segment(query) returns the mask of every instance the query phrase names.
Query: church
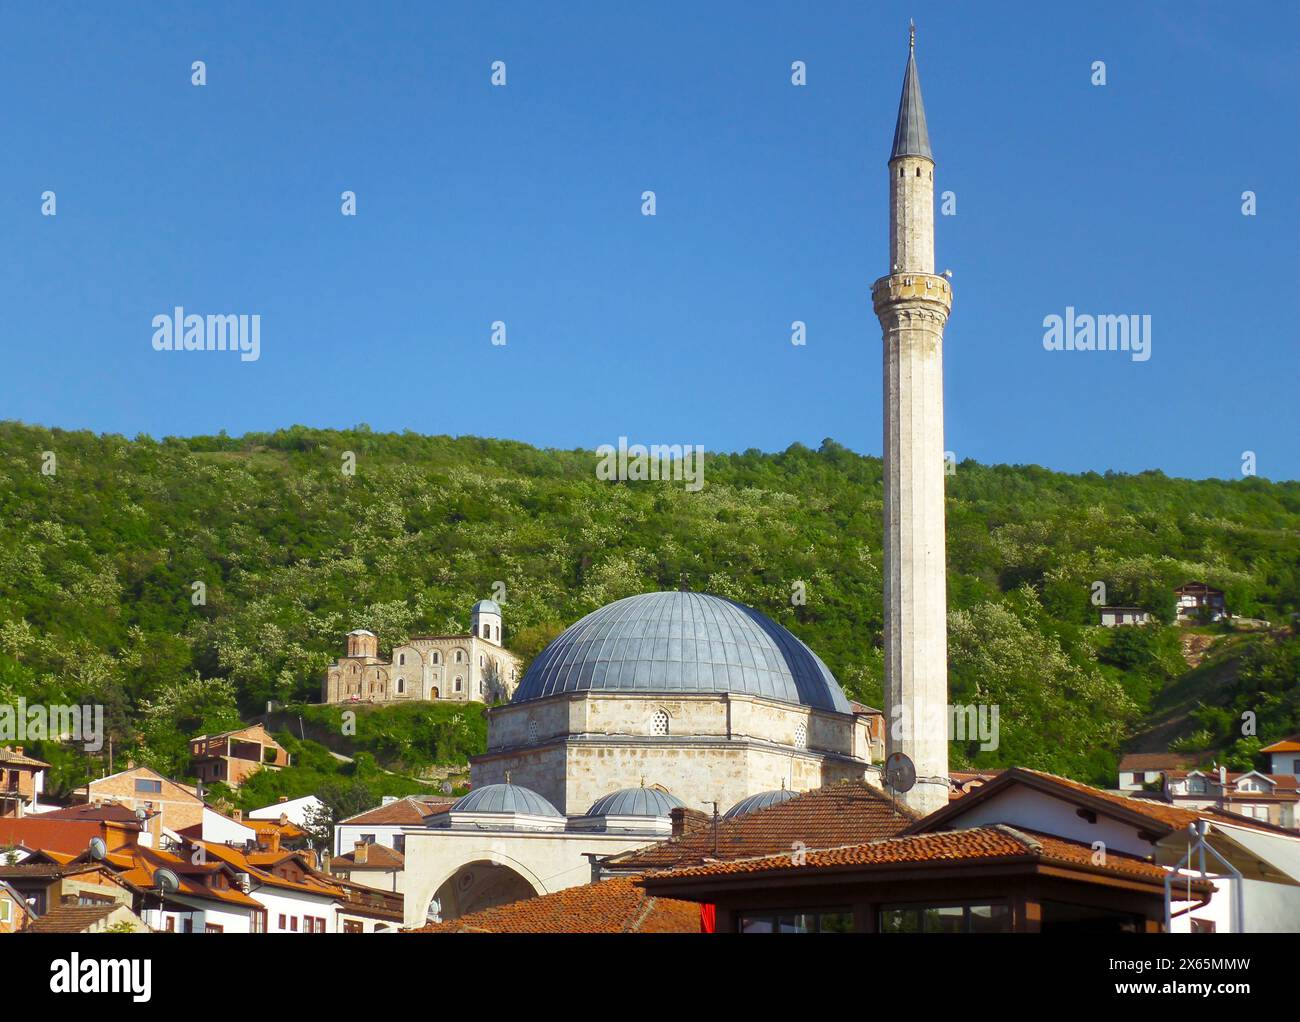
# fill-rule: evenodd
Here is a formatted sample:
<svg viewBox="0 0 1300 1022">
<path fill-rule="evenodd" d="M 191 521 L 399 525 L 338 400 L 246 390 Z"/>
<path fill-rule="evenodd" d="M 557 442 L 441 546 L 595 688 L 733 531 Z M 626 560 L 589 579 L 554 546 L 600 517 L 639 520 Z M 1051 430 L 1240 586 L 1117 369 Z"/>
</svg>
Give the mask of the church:
<svg viewBox="0 0 1300 1022">
<path fill-rule="evenodd" d="M 485 598 L 471 607 L 471 629 L 467 634 L 415 636 L 393 647 L 389 659 L 379 657 L 379 639 L 373 632 L 360 628 L 347 634 L 345 655 L 328 666 L 322 685 L 322 703 L 383 703 L 413 701 L 496 702 L 507 700 L 515 693 L 520 665 L 518 659 L 501 644 L 502 612 L 499 603 Z"/>
</svg>

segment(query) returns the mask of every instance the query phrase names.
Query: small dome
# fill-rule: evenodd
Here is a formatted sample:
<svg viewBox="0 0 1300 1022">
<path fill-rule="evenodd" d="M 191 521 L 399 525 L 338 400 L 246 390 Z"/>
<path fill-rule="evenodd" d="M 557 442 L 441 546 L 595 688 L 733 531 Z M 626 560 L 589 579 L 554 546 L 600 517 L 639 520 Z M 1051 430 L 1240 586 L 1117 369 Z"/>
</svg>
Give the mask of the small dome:
<svg viewBox="0 0 1300 1022">
<path fill-rule="evenodd" d="M 667 817 L 673 808 L 684 808 L 684 803 L 674 796 L 655 788 L 636 787 L 619 790 L 603 796 L 596 801 L 586 813 L 586 817 L 623 816 Z"/>
<path fill-rule="evenodd" d="M 485 813 L 516 814 L 551 817 L 562 817 L 557 809 L 541 795 L 525 787 L 506 783 L 487 785 L 473 790 L 454 803 L 448 813 Z"/>
<path fill-rule="evenodd" d="M 724 819 L 729 819 L 745 815 L 751 812 L 779 804 L 792 798 L 800 793 L 791 790 L 782 789 L 762 792 L 747 797 L 736 804 L 724 814 Z"/>
<path fill-rule="evenodd" d="M 488 613 L 501 615 L 501 608 L 494 600 L 486 599 L 475 603 L 471 609 L 471 613 Z"/>
<path fill-rule="evenodd" d="M 355 629 L 346 634 L 351 635 L 362 635 L 374 637 L 376 634 L 366 629 Z"/>
</svg>

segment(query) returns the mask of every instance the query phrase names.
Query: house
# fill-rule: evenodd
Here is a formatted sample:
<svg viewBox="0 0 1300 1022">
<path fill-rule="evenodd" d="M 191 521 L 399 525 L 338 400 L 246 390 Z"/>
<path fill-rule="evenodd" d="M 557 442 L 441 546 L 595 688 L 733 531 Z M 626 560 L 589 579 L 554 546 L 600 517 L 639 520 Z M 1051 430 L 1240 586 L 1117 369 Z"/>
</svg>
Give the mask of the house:
<svg viewBox="0 0 1300 1022">
<path fill-rule="evenodd" d="M 254 725 L 213 735 L 200 735 L 190 741 L 191 771 L 202 783 L 222 783 L 237 789 L 249 776 L 263 768 L 277 770 L 290 765 L 290 754 L 272 738 L 262 724 Z"/>
<path fill-rule="evenodd" d="M 617 877 L 483 910 L 446 922 L 430 924 L 406 932 L 428 933 L 699 933 L 701 928 L 701 906 L 690 902 L 649 895 L 644 888 L 637 886 L 635 877 Z"/>
<path fill-rule="evenodd" d="M 321 812 L 325 807 L 324 803 L 313 794 L 294 799 L 281 798 L 277 803 L 248 811 L 245 815 L 246 820 L 278 820 L 284 817 L 290 822 L 302 828 L 306 827 L 312 822 L 310 816 Z"/>
<path fill-rule="evenodd" d="M 358 843 L 383 845 L 404 855 L 407 835 L 413 832 L 423 832 L 430 817 L 446 812 L 457 799 L 443 797 L 418 795 L 402 797 L 385 796 L 379 806 L 342 820 L 335 828 L 333 853 L 335 857 L 353 853 Z"/>
<path fill-rule="evenodd" d="M 215 842 L 195 841 L 182 846 L 181 853 L 191 858 L 207 859 L 229 867 L 239 879 L 242 888 L 263 907 L 265 918 L 265 933 L 332 933 L 338 931 L 337 910 L 342 899 L 339 888 L 327 877 L 315 870 L 312 862 L 301 852 L 278 849 L 266 851 L 239 848 Z"/>
<path fill-rule="evenodd" d="M 1226 606 L 1224 592 L 1203 582 L 1192 581 L 1174 589 L 1176 600 L 1176 614 L 1178 620 L 1199 620 L 1218 621 L 1228 616 Z"/>
<path fill-rule="evenodd" d="M 405 858 L 403 854 L 383 844 L 357 841 L 352 852 L 330 858 L 328 865 L 328 873 L 369 889 L 398 893 L 404 889 Z"/>
<path fill-rule="evenodd" d="M 1194 757 L 1171 753 L 1128 753 L 1121 758 L 1118 769 L 1118 788 L 1122 791 L 1141 791 L 1148 785 L 1161 785 L 1166 772 L 1172 770 L 1184 770 L 1194 762 Z"/>
<path fill-rule="evenodd" d="M 1288 775 L 1294 777 L 1300 776 L 1300 735 L 1295 735 L 1271 744 L 1263 748 L 1261 752 L 1270 756 L 1270 762 L 1269 773 L 1274 776 Z"/>
<path fill-rule="evenodd" d="M 44 775 L 50 764 L 26 755 L 23 746 L 0 747 L 0 817 L 21 817 L 30 813 L 40 812 L 39 798 L 43 791 Z"/>
<path fill-rule="evenodd" d="M 1199 813 L 1155 801 L 1125 797 L 1037 771 L 1013 767 L 910 825 L 900 834 L 850 843 L 813 843 L 757 856 L 705 858 L 648 873 L 637 881 L 650 895 L 689 900 L 711 908 L 713 927 L 724 932 L 1154 932 L 1183 929 L 1266 930 L 1300 928 L 1300 837 L 1220 810 Z M 1200 842 L 1234 871 L 1226 878 L 1196 874 L 1182 868 L 1188 849 Z M 755 822 L 798 803 L 796 799 L 754 814 Z"/>
<path fill-rule="evenodd" d="M 130 766 L 125 770 L 93 780 L 72 795 L 74 800 L 87 805 L 115 804 L 131 811 L 143 810 L 149 815 L 150 823 L 146 840 L 154 847 L 159 847 L 164 829 L 178 832 L 203 822 L 204 802 L 194 788 L 178 783 L 145 766 Z"/>
<path fill-rule="evenodd" d="M 1300 797 L 1295 774 L 1270 775 L 1255 771 L 1231 774 L 1221 767 L 1218 772 L 1195 770 L 1170 770 L 1165 775 L 1164 794 L 1168 802 L 1194 809 L 1221 808 L 1239 815 L 1286 829 L 1296 829 L 1300 823 L 1296 810 Z"/>
<path fill-rule="evenodd" d="M 55 932 L 64 933 L 99 932 L 115 926 L 130 926 L 139 932 L 147 929 L 143 920 L 132 911 L 133 892 L 112 870 L 97 862 L 59 861 L 65 857 L 38 851 L 19 865 L 0 865 L 0 882 L 23 901 L 25 910 L 24 932 Z"/>
<path fill-rule="evenodd" d="M 393 932 L 401 928 L 404 914 L 404 901 L 400 894 L 377 890 L 334 876 L 329 878 L 333 885 L 340 891 L 341 899 L 337 911 L 338 933 L 349 933 Z"/>
<path fill-rule="evenodd" d="M 0 934 L 19 932 L 25 929 L 33 914 L 23 895 L 5 881 L 0 879 Z"/>
<path fill-rule="evenodd" d="M 1100 623 L 1103 627 L 1114 627 L 1124 625 L 1146 624 L 1151 621 L 1151 616 L 1145 609 L 1134 607 L 1107 607 L 1099 607 Z"/>
</svg>

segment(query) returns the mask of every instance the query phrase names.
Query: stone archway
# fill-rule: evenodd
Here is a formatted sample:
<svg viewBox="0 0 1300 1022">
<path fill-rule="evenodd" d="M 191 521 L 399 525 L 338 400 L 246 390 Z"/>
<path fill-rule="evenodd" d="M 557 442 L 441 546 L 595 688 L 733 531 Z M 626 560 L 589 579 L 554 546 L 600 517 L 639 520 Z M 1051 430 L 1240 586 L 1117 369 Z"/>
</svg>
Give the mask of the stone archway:
<svg viewBox="0 0 1300 1022">
<path fill-rule="evenodd" d="M 507 865 L 485 859 L 478 859 L 461 865 L 438 887 L 426 912 L 429 921 L 449 921 L 470 913 L 536 896 L 540 893 L 529 879 Z"/>
</svg>

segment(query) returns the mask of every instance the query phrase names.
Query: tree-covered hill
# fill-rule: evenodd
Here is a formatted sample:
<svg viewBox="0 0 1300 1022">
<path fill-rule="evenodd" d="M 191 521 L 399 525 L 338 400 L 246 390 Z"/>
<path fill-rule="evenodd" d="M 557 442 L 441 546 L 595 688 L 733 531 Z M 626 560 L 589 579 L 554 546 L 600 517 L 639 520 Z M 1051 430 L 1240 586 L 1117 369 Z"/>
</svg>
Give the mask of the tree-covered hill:
<svg viewBox="0 0 1300 1022">
<path fill-rule="evenodd" d="M 613 599 L 680 583 L 755 605 L 794 631 L 821 655 L 853 697 L 880 705 L 882 465 L 828 440 L 819 448 L 709 456 L 699 493 L 672 482 L 602 482 L 591 451 L 540 450 L 512 441 L 294 428 L 270 434 L 134 440 L 0 423 L 0 701 L 104 702 L 118 748 L 166 766 L 177 762 L 179 739 L 263 710 L 266 703 L 316 699 L 324 666 L 339 654 L 348 629 L 370 627 L 384 647 L 412 633 L 464 630 L 472 602 L 504 584 L 506 644 L 530 656 L 560 627 Z M 1104 581 L 1108 604 L 1146 606 L 1164 621 L 1172 620 L 1174 585 L 1197 578 L 1225 589 L 1233 612 L 1284 624 L 1300 609 L 1300 483 L 1189 481 L 1150 473 L 1066 475 L 1031 466 L 985 466 L 966 461 L 947 479 L 952 702 L 999 704 L 1002 745 L 971 760 L 988 767 L 1016 761 L 1100 782 L 1110 777 L 1118 747 L 1179 669 L 1175 629 L 1159 626 L 1123 635 L 1096 627 L 1091 584 Z M 1300 729 L 1291 671 L 1294 636 L 1281 632 L 1264 681 L 1271 700 L 1260 715 L 1262 738 Z"/>
</svg>

